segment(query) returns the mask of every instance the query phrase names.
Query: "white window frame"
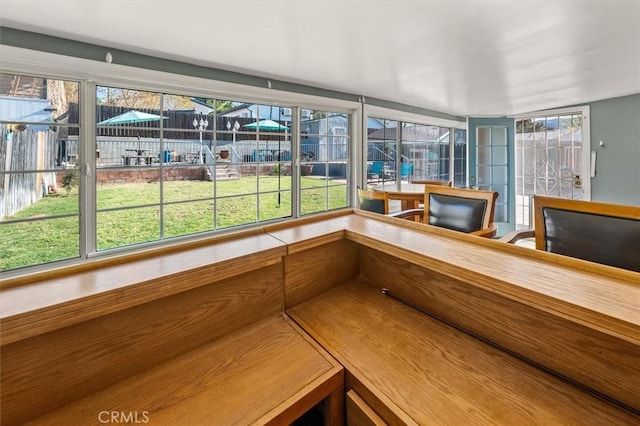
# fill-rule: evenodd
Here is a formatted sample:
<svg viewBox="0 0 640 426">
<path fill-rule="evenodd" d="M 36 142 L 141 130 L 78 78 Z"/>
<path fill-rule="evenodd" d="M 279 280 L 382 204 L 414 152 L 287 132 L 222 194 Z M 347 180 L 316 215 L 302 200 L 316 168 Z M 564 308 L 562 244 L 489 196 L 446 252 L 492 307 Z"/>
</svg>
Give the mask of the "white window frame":
<svg viewBox="0 0 640 426">
<path fill-rule="evenodd" d="M 294 106 L 292 111 L 297 120 L 292 122 L 293 164 L 298 166 L 300 159 L 298 149 L 300 142 L 298 127 L 299 109 L 313 109 L 347 114 L 352 116 L 349 132 L 350 142 L 350 168 L 348 172 L 349 185 L 347 197 L 348 205 L 353 205 L 358 147 L 361 139 L 361 125 L 362 103 L 271 89 L 271 81 L 264 88 L 114 64 L 8 46 L 0 44 L 0 72 L 41 76 L 48 79 L 80 81 L 80 130 L 79 143 L 87 145 L 85 141 L 95 139 L 95 126 L 85 124 L 95 122 L 96 85 L 112 87 L 132 87 L 139 90 L 221 99 L 262 104 Z M 76 258 L 41 264 L 4 272 L 3 275 L 13 276 L 42 271 L 79 263 L 92 258 L 108 258 L 130 252 L 139 252 L 150 248 L 180 244 L 186 240 L 193 241 L 210 237 L 211 233 L 178 237 L 97 252 L 95 239 L 96 201 L 95 186 L 89 182 L 95 174 L 95 164 L 90 161 L 85 148 L 80 155 L 82 181 L 80 197 L 80 215 L 91 219 L 80 221 L 80 259 Z M 299 217 L 297 179 L 292 180 L 292 218 Z M 216 234 L 230 233 L 243 228 L 261 226 L 253 223 L 244 227 L 215 231 Z M 296 167 L 295 178 L 299 174 Z"/>
</svg>

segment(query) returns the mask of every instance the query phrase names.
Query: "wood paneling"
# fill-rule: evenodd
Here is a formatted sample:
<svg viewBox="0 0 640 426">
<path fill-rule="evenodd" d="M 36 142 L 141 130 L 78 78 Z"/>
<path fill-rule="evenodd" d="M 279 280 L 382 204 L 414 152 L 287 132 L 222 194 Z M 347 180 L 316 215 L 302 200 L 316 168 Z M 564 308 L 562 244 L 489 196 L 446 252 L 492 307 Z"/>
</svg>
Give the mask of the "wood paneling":
<svg viewBox="0 0 640 426">
<path fill-rule="evenodd" d="M 346 395 L 346 404 L 347 426 L 383 426 L 387 424 L 377 415 L 373 409 L 366 404 L 354 390 L 349 390 Z"/>
<path fill-rule="evenodd" d="M 101 317 L 8 345 L 2 348 L 1 371 L 2 393 L 2 424 L 19 423 L 30 417 L 47 411 L 110 385 L 201 346 L 242 327 L 282 311 L 283 280 L 281 263 L 271 266 Z"/>
<path fill-rule="evenodd" d="M 149 424 L 166 425 L 213 425 L 288 424 L 333 392 L 341 390 L 343 385 L 342 367 L 320 348 L 311 344 L 298 328 L 280 315 L 276 315 L 230 334 L 164 364 L 96 393 L 83 398 L 35 420 L 32 424 L 97 424 L 100 411 L 111 410 L 127 413 L 146 413 Z"/>
<path fill-rule="evenodd" d="M 640 346 L 575 323 L 565 317 L 560 313 L 555 315 L 506 298 L 477 287 L 371 249 L 363 248 L 361 253 L 362 275 L 379 289 L 385 287 L 398 296 L 444 319 L 555 371 L 640 410 Z"/>
<path fill-rule="evenodd" d="M 358 260 L 359 246 L 344 239 L 288 255 L 284 260 L 285 270 L 285 308 L 302 302 L 350 279 L 358 275 L 359 271 L 359 264 Z"/>
<path fill-rule="evenodd" d="M 529 364 L 384 295 L 367 283 L 358 280 L 331 290 L 288 310 L 295 320 L 334 355 L 379 401 L 392 400 L 387 406 L 401 419 L 406 417 L 419 424 L 545 424 L 616 425 L 637 424 L 640 418 L 605 402 Z M 393 423 L 383 412 L 375 409 L 384 420 Z M 355 390 L 369 404 L 367 396 Z"/>
<path fill-rule="evenodd" d="M 94 318 L 214 282 L 280 262 L 286 251 L 285 244 L 263 233 L 250 232 L 233 238 L 222 238 L 211 244 L 195 243 L 184 250 L 168 249 L 127 257 L 127 262 L 113 260 L 95 264 L 93 269 L 86 270 L 87 266 L 66 268 L 43 275 L 40 280 L 18 286 L 12 282 L 29 281 L 28 277 L 5 280 L 5 284 L 12 287 L 1 291 L 2 298 L 0 344 L 5 345 L 18 340 Z"/>
<path fill-rule="evenodd" d="M 449 230 L 392 218 L 384 218 L 377 220 L 360 217 L 364 220 L 351 220 L 347 232 L 347 238 L 358 243 L 445 275 L 474 285 L 494 293 L 556 315 L 562 315 L 586 326 L 626 340 L 640 346 L 640 284 L 640 273 L 633 272 L 594 263 L 480 238 Z"/>
</svg>

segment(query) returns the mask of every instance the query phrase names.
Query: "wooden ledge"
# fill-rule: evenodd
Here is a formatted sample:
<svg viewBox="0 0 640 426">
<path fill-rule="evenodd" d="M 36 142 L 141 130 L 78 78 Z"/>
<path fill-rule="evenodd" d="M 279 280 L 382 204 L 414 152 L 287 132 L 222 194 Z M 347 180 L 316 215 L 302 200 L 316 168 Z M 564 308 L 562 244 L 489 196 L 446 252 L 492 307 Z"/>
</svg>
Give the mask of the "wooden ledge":
<svg viewBox="0 0 640 426">
<path fill-rule="evenodd" d="M 102 411 L 103 421 L 112 411 L 137 414 L 139 421 L 146 417 L 148 424 L 232 424 L 236 425 L 263 424 L 289 424 L 333 392 L 341 392 L 343 384 L 343 368 L 333 358 L 287 318 L 281 315 L 263 320 L 186 354 L 35 419 L 31 424 L 99 424 Z"/>
<path fill-rule="evenodd" d="M 640 274 L 611 267 L 605 267 L 607 274 L 575 267 L 575 263 L 591 263 L 548 253 L 541 257 L 534 250 L 515 246 L 497 241 L 391 218 L 359 213 L 351 216 L 346 232 L 346 237 L 357 243 L 446 275 L 544 311 L 628 341 L 640 346 Z M 556 258 L 552 263 L 547 260 L 548 256 Z"/>
<path fill-rule="evenodd" d="M 637 424 L 637 417 L 498 349 L 381 294 L 380 290 L 361 280 L 355 280 L 289 309 L 287 313 L 327 349 L 347 370 L 347 388 L 353 388 L 387 422 L 409 424 L 477 424 L 498 421 L 507 424 Z"/>
<path fill-rule="evenodd" d="M 52 276 L 34 283 L 10 287 L 0 292 L 2 299 L 0 341 L 2 345 L 128 308 L 221 280 L 280 262 L 286 253 L 286 245 L 263 232 L 246 234 L 240 234 L 233 238 L 224 238 L 204 246 L 200 243 L 181 251 L 151 252 L 145 257 L 137 255 L 131 260 L 89 270 L 83 266 L 78 273 L 73 273 L 73 267 L 60 272 L 59 276 Z"/>
<path fill-rule="evenodd" d="M 347 209 L 318 216 L 309 217 L 265 227 L 264 231 L 287 245 L 287 253 L 291 254 L 309 249 L 343 239 L 345 235 L 345 228 L 347 228 L 352 211 L 351 209 Z"/>
</svg>

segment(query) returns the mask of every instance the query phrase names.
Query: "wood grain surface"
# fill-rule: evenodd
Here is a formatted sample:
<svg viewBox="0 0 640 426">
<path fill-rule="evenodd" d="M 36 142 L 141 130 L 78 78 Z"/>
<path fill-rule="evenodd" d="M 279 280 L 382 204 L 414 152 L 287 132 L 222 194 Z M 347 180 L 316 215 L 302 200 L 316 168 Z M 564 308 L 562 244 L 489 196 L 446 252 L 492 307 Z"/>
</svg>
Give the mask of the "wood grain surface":
<svg viewBox="0 0 640 426">
<path fill-rule="evenodd" d="M 2 424 L 21 423 L 28 416 L 33 416 L 97 391 L 161 363 L 192 350 L 268 316 L 282 312 L 283 283 L 281 265 L 274 265 L 185 292 L 23 340 L 3 347 L 0 367 Z"/>
<path fill-rule="evenodd" d="M 284 259 L 285 273 L 285 308 L 298 304 L 329 289 L 357 276 L 359 272 L 359 264 L 358 260 L 359 246 L 352 242 L 345 239 L 344 239 L 290 254 Z"/>
<path fill-rule="evenodd" d="M 270 236 L 253 233 L 247 237 L 242 235 L 235 239 L 226 239 L 216 244 L 162 255 L 139 258 L 133 261 L 75 273 L 60 270 L 60 276 L 51 276 L 44 280 L 16 287 L 12 285 L 0 292 L 2 303 L 0 307 L 0 344 L 5 345 L 18 340 L 94 318 L 204 285 L 280 262 L 286 251 L 284 244 Z"/>
<path fill-rule="evenodd" d="M 640 419 L 522 361 L 383 295 L 368 283 L 359 280 L 331 290 L 289 310 L 290 315 L 337 358 L 350 373 L 366 384 L 378 400 L 392 400 L 391 409 L 397 411 L 400 418 L 406 416 L 419 424 L 508 424 L 627 425 L 638 424 Z M 380 413 L 385 421 L 393 421 Z M 365 399 L 374 408 L 375 403 Z"/>
<path fill-rule="evenodd" d="M 391 218 L 373 220 L 359 213 L 352 216 L 347 229 L 347 238 L 358 243 L 450 277 L 463 281 L 554 315 L 562 316 L 575 322 L 625 340 L 640 346 L 640 273 L 599 265 L 591 271 L 592 262 L 541 252 L 448 230 Z M 583 269 L 574 267 L 575 263 L 588 265 Z M 547 257 L 559 258 L 549 262 Z M 596 272 L 606 270 L 606 274 Z"/>
<path fill-rule="evenodd" d="M 362 276 L 378 289 L 385 287 L 394 294 L 432 313 L 438 317 L 455 324 L 531 360 L 628 405 L 640 410 L 640 346 L 558 316 L 507 298 L 372 249 L 364 248 L 361 253 Z"/>
<path fill-rule="evenodd" d="M 26 424 L 63 424 L 67 425 L 98 424 L 98 416 L 103 410 L 129 413 L 147 413 L 150 425 L 223 425 L 288 424 L 331 393 L 342 387 L 342 368 L 323 351 L 314 346 L 289 322 L 279 315 L 256 323 L 145 372 L 37 418 Z"/>
<path fill-rule="evenodd" d="M 383 426 L 387 424 L 377 415 L 373 409 L 366 404 L 354 390 L 349 390 L 346 395 L 346 404 L 347 426 Z"/>
</svg>

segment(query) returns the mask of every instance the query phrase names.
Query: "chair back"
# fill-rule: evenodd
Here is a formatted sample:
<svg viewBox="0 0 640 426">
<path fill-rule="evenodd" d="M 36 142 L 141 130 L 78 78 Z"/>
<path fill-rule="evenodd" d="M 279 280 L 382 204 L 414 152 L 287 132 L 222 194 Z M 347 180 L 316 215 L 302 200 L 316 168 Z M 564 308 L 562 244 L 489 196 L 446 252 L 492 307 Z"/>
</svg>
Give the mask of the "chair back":
<svg viewBox="0 0 640 426">
<path fill-rule="evenodd" d="M 533 195 L 536 249 L 542 250 L 624 269 L 640 272 L 640 207 L 591 202 Z"/>
<path fill-rule="evenodd" d="M 428 224 L 467 233 L 471 233 L 493 227 L 493 221 L 495 209 L 495 202 L 498 196 L 498 192 L 430 185 L 425 185 L 424 212 L 423 221 Z M 495 228 L 490 235 L 482 236 L 495 236 Z"/>
<path fill-rule="evenodd" d="M 409 163 L 402 163 L 401 166 L 401 178 L 405 178 L 409 179 L 413 172 L 414 167 L 413 164 Z"/>
<path fill-rule="evenodd" d="M 359 209 L 365 210 L 377 213 L 384 214 L 389 214 L 389 203 L 388 194 L 383 191 L 375 191 L 365 190 L 359 187 L 358 186 Z"/>
<path fill-rule="evenodd" d="M 412 185 L 413 184 L 419 184 L 436 185 L 452 187 L 452 182 L 450 181 L 427 180 L 411 180 Z"/>
</svg>

